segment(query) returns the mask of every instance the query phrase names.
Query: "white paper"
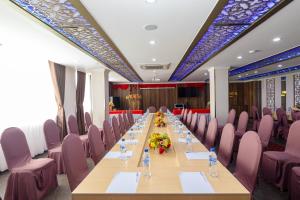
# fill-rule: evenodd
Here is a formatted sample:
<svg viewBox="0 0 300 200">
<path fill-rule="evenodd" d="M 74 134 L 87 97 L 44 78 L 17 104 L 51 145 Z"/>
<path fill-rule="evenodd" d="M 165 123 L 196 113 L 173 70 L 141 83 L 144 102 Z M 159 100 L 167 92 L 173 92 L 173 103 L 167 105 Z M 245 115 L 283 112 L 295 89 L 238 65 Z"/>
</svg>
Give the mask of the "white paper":
<svg viewBox="0 0 300 200">
<path fill-rule="evenodd" d="M 127 145 L 131 145 L 138 144 L 138 140 L 136 139 L 127 139 L 129 140 L 125 140 L 125 144 Z M 121 140 L 119 140 L 118 143 L 119 145 L 121 142 Z"/>
<path fill-rule="evenodd" d="M 121 155 L 121 152 L 119 151 L 115 151 L 117 152 L 108 152 L 105 156 L 104 158 L 107 159 L 119 159 Z M 133 153 L 132 151 L 127 151 L 126 153 L 126 157 L 128 158 L 132 157 Z"/>
<path fill-rule="evenodd" d="M 208 160 L 209 158 L 209 152 L 186 152 L 185 154 L 188 160 Z"/>
<path fill-rule="evenodd" d="M 182 143 L 186 143 L 186 138 L 178 138 L 178 142 Z M 192 138 L 192 143 L 199 143 L 199 140 L 195 138 Z"/>
<path fill-rule="evenodd" d="M 179 175 L 180 180 L 183 192 L 186 193 L 214 193 L 214 191 L 211 185 L 207 179 L 204 173 L 200 172 L 181 172 Z"/>
<path fill-rule="evenodd" d="M 106 191 L 106 193 L 136 193 L 136 190 L 139 182 L 140 176 L 140 172 L 118 172 L 113 178 L 111 182 Z"/>
</svg>

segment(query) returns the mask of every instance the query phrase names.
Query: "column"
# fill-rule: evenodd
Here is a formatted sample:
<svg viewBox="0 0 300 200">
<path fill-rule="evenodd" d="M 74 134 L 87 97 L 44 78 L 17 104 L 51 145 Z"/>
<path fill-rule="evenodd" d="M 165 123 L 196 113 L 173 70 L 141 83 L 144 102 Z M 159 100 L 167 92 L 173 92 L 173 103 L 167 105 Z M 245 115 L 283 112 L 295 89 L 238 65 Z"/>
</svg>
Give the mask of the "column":
<svg viewBox="0 0 300 200">
<path fill-rule="evenodd" d="M 290 74 L 286 75 L 286 93 L 287 91 L 286 96 L 286 111 L 290 112 L 291 111 L 291 107 L 294 106 L 294 81 L 293 74 Z"/>
<path fill-rule="evenodd" d="M 261 110 L 263 110 L 263 108 L 267 106 L 266 99 L 266 79 L 262 79 L 261 82 L 261 106 L 262 106 Z"/>
<path fill-rule="evenodd" d="M 276 108 L 281 108 L 281 77 L 276 77 L 275 80 L 275 108 L 278 109 Z"/>
<path fill-rule="evenodd" d="M 109 119 L 109 110 L 108 106 L 109 100 L 109 75 L 108 77 L 109 70 L 103 69 L 98 69 L 91 72 L 91 89 L 92 109 L 93 123 L 98 127 L 102 128 L 103 122 L 105 119 Z"/>
<path fill-rule="evenodd" d="M 228 76 L 228 67 L 224 68 L 225 67 L 212 67 L 207 71 L 209 71 L 209 75 L 210 81 L 209 79 L 210 89 L 210 107 L 211 117 L 213 118 L 217 118 L 219 124 L 225 124 L 227 117 L 229 109 L 229 97 L 228 93 L 229 89 Z"/>
</svg>

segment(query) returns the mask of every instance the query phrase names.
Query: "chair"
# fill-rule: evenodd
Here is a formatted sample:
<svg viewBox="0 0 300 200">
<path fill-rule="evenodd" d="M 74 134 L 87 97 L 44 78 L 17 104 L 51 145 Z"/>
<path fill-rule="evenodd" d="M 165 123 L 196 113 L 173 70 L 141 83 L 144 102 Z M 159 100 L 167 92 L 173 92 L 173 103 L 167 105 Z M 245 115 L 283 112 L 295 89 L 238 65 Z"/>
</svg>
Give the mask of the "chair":
<svg viewBox="0 0 300 200">
<path fill-rule="evenodd" d="M 291 200 L 299 200 L 300 198 L 300 167 L 293 167 L 292 170 L 291 175 L 291 179 L 289 185 L 289 195 Z"/>
<path fill-rule="evenodd" d="M 292 108 L 291 112 L 291 116 L 294 123 L 294 121 L 300 120 L 300 112 L 298 111 L 294 111 Z"/>
<path fill-rule="evenodd" d="M 218 154 L 218 160 L 227 168 L 231 160 L 233 150 L 234 138 L 234 127 L 231 123 L 227 123 L 224 127 L 222 131 Z"/>
<path fill-rule="evenodd" d="M 48 158 L 53 158 L 51 159 L 55 160 L 57 168 L 57 172 L 58 174 L 62 174 L 65 172 L 62 158 L 62 154 L 60 138 L 60 131 L 57 125 L 52 119 L 48 119 L 44 124 L 43 127 L 46 143 L 48 151 Z"/>
<path fill-rule="evenodd" d="M 89 112 L 85 112 L 85 119 L 84 117 L 85 121 L 85 128 L 86 132 L 87 132 L 89 128 L 93 123 L 92 124 L 92 119 L 90 113 Z"/>
<path fill-rule="evenodd" d="M 185 110 L 184 107 L 181 111 L 181 113 L 179 117 L 180 120 L 182 120 L 184 115 Z"/>
<path fill-rule="evenodd" d="M 149 114 L 150 113 L 155 113 L 156 112 L 156 108 L 153 106 L 152 106 L 148 107 Z"/>
<path fill-rule="evenodd" d="M 186 124 L 188 112 L 188 109 L 185 109 L 182 121 L 183 124 Z"/>
<path fill-rule="evenodd" d="M 288 122 L 287 114 L 284 112 L 282 115 L 282 120 L 281 118 L 282 124 L 283 125 L 278 128 L 278 135 L 285 139 L 286 141 L 288 136 L 290 126 Z"/>
<path fill-rule="evenodd" d="M 49 158 L 32 159 L 30 152 L 24 133 L 18 128 L 13 127 L 7 129 L 2 133 L 1 140 L 1 144 L 2 148 L 7 164 L 8 168 L 11 173 L 9 176 L 7 183 L 6 191 L 4 199 L 22 200 L 26 199 L 35 200 L 43 199 L 43 197 L 58 186 L 57 179 L 57 168 L 54 160 Z"/>
<path fill-rule="evenodd" d="M 197 123 L 198 115 L 197 113 L 194 113 L 192 117 L 191 124 L 190 123 L 189 130 L 192 132 L 194 132 L 196 128 Z"/>
<path fill-rule="evenodd" d="M 90 151 L 91 157 L 95 164 L 96 165 L 104 156 L 106 152 L 105 150 L 105 146 L 102 140 L 100 131 L 99 130 L 95 125 L 91 125 L 89 128 L 88 132 L 88 136 L 90 139 Z"/>
<path fill-rule="evenodd" d="M 263 116 L 266 115 L 271 115 L 272 117 L 272 113 L 271 109 L 267 108 L 269 107 L 264 107 L 263 110 Z"/>
<path fill-rule="evenodd" d="M 63 159 L 69 184 L 71 191 L 73 191 L 81 182 L 88 174 L 89 172 L 82 143 L 78 135 L 74 134 L 68 134 L 64 139 L 62 145 L 62 149 Z"/>
<path fill-rule="evenodd" d="M 235 118 L 236 114 L 236 110 L 235 109 L 231 109 L 228 114 L 227 119 L 225 124 L 229 123 L 233 125 L 234 125 Z M 218 144 L 221 138 L 222 131 L 224 126 L 222 125 L 218 125 L 217 136 L 216 141 L 217 139 L 217 144 Z"/>
<path fill-rule="evenodd" d="M 252 113 L 253 123 L 252 130 L 257 131 L 259 127 L 260 120 L 260 116 L 258 112 L 258 108 L 256 106 L 252 106 Z"/>
<path fill-rule="evenodd" d="M 120 131 L 121 135 L 124 135 L 126 133 L 125 126 L 122 115 L 120 114 L 119 113 L 118 118 Z"/>
<path fill-rule="evenodd" d="M 208 128 L 206 134 L 205 145 L 208 150 L 214 146 L 217 132 L 217 119 L 215 118 L 213 119 L 209 122 Z"/>
<path fill-rule="evenodd" d="M 83 135 L 80 135 L 79 133 L 77 121 L 76 117 L 74 115 L 70 115 L 68 118 L 68 124 L 69 130 L 69 134 L 74 134 L 78 135 L 81 141 L 82 141 L 83 147 L 86 153 L 86 157 L 89 157 L 89 143 L 88 136 L 87 134 Z"/>
<path fill-rule="evenodd" d="M 166 113 L 168 109 L 166 106 L 161 106 L 160 109 L 161 112 Z"/>
<path fill-rule="evenodd" d="M 245 111 L 243 111 L 240 115 L 239 117 L 238 124 L 237 128 L 235 132 L 236 137 L 240 139 L 246 131 L 248 123 L 248 113 Z"/>
<path fill-rule="evenodd" d="M 134 118 L 132 113 L 129 109 L 127 112 L 127 117 L 130 127 L 134 124 Z"/>
<path fill-rule="evenodd" d="M 282 129 L 283 124 L 282 119 L 285 113 L 285 112 L 282 108 L 278 108 L 277 110 L 276 108 L 276 113 L 277 119 L 274 123 L 274 137 L 277 137 L 279 134 L 279 129 Z"/>
<path fill-rule="evenodd" d="M 186 124 L 187 127 L 189 127 L 191 123 L 192 119 L 192 114 L 193 116 L 192 111 L 193 110 L 190 110 L 187 115 Z"/>
<path fill-rule="evenodd" d="M 300 128 L 300 121 L 295 121 L 291 126 L 289 132 L 285 149 L 286 150 L 282 152 L 276 151 L 267 151 L 263 153 L 262 164 L 261 168 L 262 174 L 265 180 L 270 183 L 278 187 L 283 191 L 283 190 L 287 189 L 287 183 L 288 185 L 290 171 L 293 166 L 300 164 L 300 144 L 299 146 L 300 136 L 299 132 Z"/>
<path fill-rule="evenodd" d="M 105 142 L 106 150 L 110 150 L 114 145 L 116 142 L 115 136 L 113 132 L 113 130 L 108 120 L 104 120 L 103 125 L 103 130 L 105 137 Z"/>
<path fill-rule="evenodd" d="M 258 135 L 260 138 L 262 145 L 262 150 L 265 151 L 267 149 L 269 142 L 273 129 L 273 118 L 269 115 L 264 115 L 261 120 L 258 130 Z"/>
<path fill-rule="evenodd" d="M 120 131 L 120 127 L 117 119 L 114 115 L 112 119 L 112 124 L 113 130 L 115 137 L 116 141 L 120 141 L 119 140 L 122 136 Z"/>
<path fill-rule="evenodd" d="M 123 119 L 124 123 L 125 127 L 124 125 L 126 131 L 128 131 L 129 130 L 131 126 L 130 127 L 129 121 L 127 117 L 127 115 L 124 111 L 123 115 Z"/>
<path fill-rule="evenodd" d="M 203 115 L 200 115 L 200 118 L 197 125 L 196 135 L 199 140 L 203 143 L 205 140 L 205 133 L 206 123 L 206 119 L 205 115 L 201 114 Z"/>
<path fill-rule="evenodd" d="M 236 166 L 235 170 L 234 175 L 244 186 L 248 191 L 252 194 L 255 188 L 260 160 L 262 152 L 262 147 L 260 139 L 257 133 L 253 131 L 247 131 L 243 136 L 240 142 L 236 163 Z"/>
</svg>

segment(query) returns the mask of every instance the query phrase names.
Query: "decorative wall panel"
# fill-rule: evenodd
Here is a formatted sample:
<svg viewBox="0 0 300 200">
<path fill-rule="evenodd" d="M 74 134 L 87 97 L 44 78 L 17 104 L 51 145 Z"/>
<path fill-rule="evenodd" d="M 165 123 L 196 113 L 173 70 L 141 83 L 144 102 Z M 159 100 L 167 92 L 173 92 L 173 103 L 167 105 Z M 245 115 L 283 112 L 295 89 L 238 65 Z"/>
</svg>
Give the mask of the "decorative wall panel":
<svg viewBox="0 0 300 200">
<path fill-rule="evenodd" d="M 270 78 L 272 79 L 266 79 L 266 106 L 272 110 L 273 111 L 275 111 L 275 78 Z"/>
<path fill-rule="evenodd" d="M 300 102 L 300 74 L 295 74 L 294 77 L 294 105 L 299 104 Z"/>
<path fill-rule="evenodd" d="M 46 24 L 85 51 L 96 58 L 103 63 L 109 68 L 123 76 L 130 81 L 137 82 L 143 81 L 133 69 L 114 48 L 111 42 L 107 41 L 107 37 L 102 34 L 84 17 L 82 15 L 73 4 L 66 0 L 10 0 L 14 3 L 41 21 Z"/>
<path fill-rule="evenodd" d="M 209 26 L 206 32 L 197 42 L 191 51 L 185 56 L 171 76 L 169 80 L 172 81 L 179 81 L 183 79 L 191 73 L 202 65 L 212 57 L 222 50 L 222 49 L 230 44 L 239 37 L 251 27 L 254 24 L 261 19 L 270 11 L 281 3 L 286 2 L 283 0 L 253 0 L 249 1 L 233 0 L 228 0 L 221 12 L 218 15 Z"/>
</svg>

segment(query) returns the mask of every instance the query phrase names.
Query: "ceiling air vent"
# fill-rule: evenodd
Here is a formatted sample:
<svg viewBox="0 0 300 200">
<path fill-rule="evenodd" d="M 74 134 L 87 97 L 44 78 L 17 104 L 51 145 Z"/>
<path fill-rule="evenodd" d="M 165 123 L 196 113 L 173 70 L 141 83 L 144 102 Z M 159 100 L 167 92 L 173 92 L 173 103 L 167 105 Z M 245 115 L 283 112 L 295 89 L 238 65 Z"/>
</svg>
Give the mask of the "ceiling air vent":
<svg viewBox="0 0 300 200">
<path fill-rule="evenodd" d="M 172 63 L 169 63 L 164 65 L 160 64 L 146 64 L 140 65 L 141 69 L 146 70 L 165 70 L 169 69 L 169 68 L 171 64 Z"/>
</svg>

